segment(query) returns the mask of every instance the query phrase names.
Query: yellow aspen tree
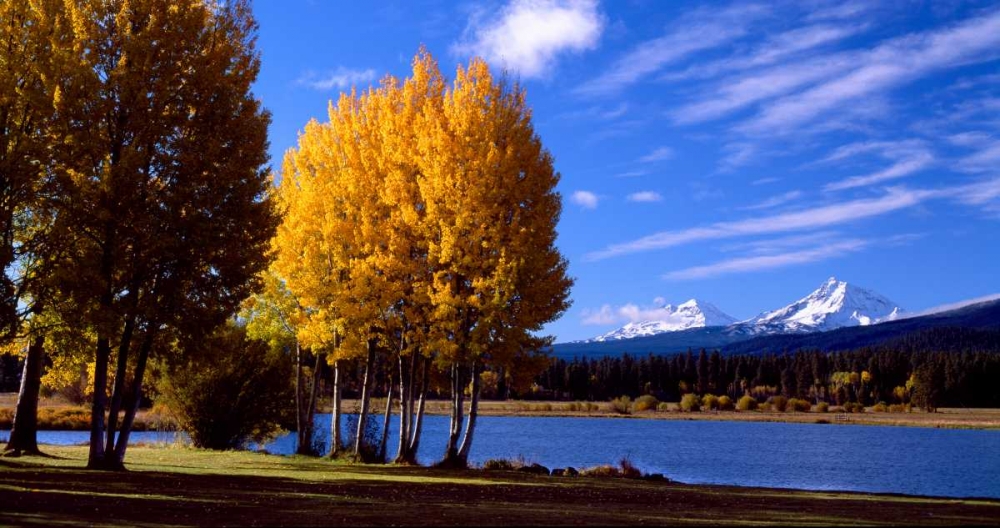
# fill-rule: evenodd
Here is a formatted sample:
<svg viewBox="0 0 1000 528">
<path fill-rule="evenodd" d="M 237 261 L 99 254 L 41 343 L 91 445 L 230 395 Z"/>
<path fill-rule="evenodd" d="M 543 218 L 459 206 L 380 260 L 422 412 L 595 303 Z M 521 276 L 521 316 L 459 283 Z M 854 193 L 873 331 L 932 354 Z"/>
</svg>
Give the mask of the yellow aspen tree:
<svg viewBox="0 0 1000 528">
<path fill-rule="evenodd" d="M 453 412 L 444 465 L 465 466 L 475 429 L 482 366 L 491 361 L 509 362 L 545 343 L 533 334 L 559 315 L 568 307 L 568 294 L 572 281 L 566 275 L 566 262 L 554 245 L 561 203 L 555 187 L 560 177 L 531 124 L 531 114 L 520 86 L 494 79 L 484 61 L 474 58 L 466 68 L 459 68 L 453 85 L 444 95 L 440 110 L 428 106 L 423 127 L 428 132 L 421 140 L 422 188 L 429 227 L 429 259 L 433 275 L 431 299 L 442 359 L 450 365 Z M 471 403 L 462 444 L 457 443 L 463 422 L 463 390 L 471 377 Z"/>
<path fill-rule="evenodd" d="M 60 43 L 60 67 L 52 79 L 57 117 L 48 131 L 59 143 L 50 164 L 63 197 L 58 203 L 56 232 L 72 243 L 72 250 L 61 260 L 51 279 L 63 300 L 72 301 L 79 323 L 97 334 L 89 468 L 122 469 L 131 426 L 139 401 L 146 362 L 156 341 L 205 336 L 234 313 L 257 285 L 259 273 L 268 267 L 268 248 L 277 220 L 269 194 L 270 180 L 266 167 L 268 114 L 250 90 L 260 65 L 255 45 L 256 26 L 247 0 L 218 3 L 201 0 L 111 0 L 104 2 L 73 0 L 61 3 L 72 26 L 72 42 Z M 107 367 L 116 358 L 109 401 Z M 130 362 L 134 363 L 131 389 L 125 388 Z M 126 414 L 119 426 L 119 410 Z"/>
</svg>

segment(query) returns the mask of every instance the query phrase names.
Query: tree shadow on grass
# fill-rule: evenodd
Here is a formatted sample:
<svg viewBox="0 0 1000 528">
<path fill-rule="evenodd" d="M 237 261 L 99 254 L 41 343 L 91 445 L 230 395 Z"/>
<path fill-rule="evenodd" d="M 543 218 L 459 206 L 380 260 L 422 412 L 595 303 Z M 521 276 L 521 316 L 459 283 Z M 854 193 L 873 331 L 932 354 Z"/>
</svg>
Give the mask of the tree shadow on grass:
<svg viewBox="0 0 1000 528">
<path fill-rule="evenodd" d="M 862 522 L 915 522 L 948 519 L 957 524 L 998 524 L 1000 503 L 977 505 L 954 501 L 894 502 L 867 495 L 822 495 L 782 490 L 672 485 L 616 480 L 558 478 L 516 474 L 495 474 L 396 467 L 313 465 L 293 469 L 323 480 L 217 473 L 193 474 L 138 470 L 121 473 L 96 472 L 75 468 L 55 468 L 18 462 L 0 473 L 0 524 L 53 525 L 64 523 L 161 526 L 174 525 L 338 525 L 661 524 L 689 523 L 697 520 L 721 522 L 855 523 Z"/>
</svg>

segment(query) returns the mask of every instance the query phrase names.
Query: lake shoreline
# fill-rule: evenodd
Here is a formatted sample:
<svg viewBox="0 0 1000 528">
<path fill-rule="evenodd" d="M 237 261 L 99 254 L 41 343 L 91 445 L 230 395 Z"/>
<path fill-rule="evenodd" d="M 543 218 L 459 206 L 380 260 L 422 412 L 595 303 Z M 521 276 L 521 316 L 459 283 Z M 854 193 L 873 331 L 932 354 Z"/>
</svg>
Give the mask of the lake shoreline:
<svg viewBox="0 0 1000 528">
<path fill-rule="evenodd" d="M 573 402 L 503 401 L 482 401 L 479 407 L 479 416 L 525 417 L 606 418 L 652 420 L 687 421 L 759 422 L 840 425 L 867 425 L 947 429 L 1000 430 L 1000 409 L 960 409 L 946 408 L 934 413 L 928 413 L 917 410 L 905 413 L 873 412 L 869 406 L 863 413 L 814 412 L 726 411 L 681 412 L 675 403 L 668 404 L 671 410 L 661 411 L 652 410 L 623 414 L 612 411 L 608 402 L 595 402 L 598 408 L 592 411 L 570 411 L 565 409 Z M 448 400 L 433 400 L 427 402 L 426 413 L 432 415 L 446 415 L 450 413 Z M 356 400 L 344 400 L 344 408 L 350 410 L 357 406 Z M 331 409 L 321 406 L 319 410 L 328 414 Z M 384 398 L 381 405 L 374 408 L 384 409 Z"/>
<path fill-rule="evenodd" d="M 695 421 L 760 422 L 838 425 L 866 425 L 947 429 L 1000 430 L 1000 409 L 969 409 L 943 408 L 934 413 L 928 413 L 918 410 L 903 413 L 873 412 L 871 406 L 862 413 L 822 412 L 723 411 L 681 412 L 676 403 L 668 403 L 668 411 L 650 410 L 623 414 L 612 411 L 610 402 L 486 401 L 480 403 L 479 416 L 522 417 L 611 418 L 624 419 Z M 64 430 L 89 431 L 90 408 L 44 398 L 39 405 L 39 430 Z M 134 431 L 177 431 L 177 423 L 168 413 L 144 409 L 137 413 Z M 0 398 L 0 430 L 10 430 L 17 395 L 3 394 Z M 449 415 L 450 400 L 428 400 L 425 413 L 431 415 Z M 345 399 L 342 407 L 348 412 L 359 406 L 357 400 Z M 374 398 L 372 409 L 384 409 L 384 398 Z M 321 403 L 317 413 L 331 413 L 328 404 Z M 586 407 L 588 402 L 593 409 L 589 411 L 568 409 Z"/>
<path fill-rule="evenodd" d="M 109 481 L 107 473 L 84 470 L 88 448 L 46 445 L 42 449 L 52 457 L 0 458 L 5 479 L 0 491 L 4 523 L 85 524 L 109 522 L 109 493 L 114 493 L 114 522 L 127 524 L 202 525 L 329 525 L 396 525 L 400 524 L 467 525 L 499 524 L 512 525 L 669 525 L 678 523 L 823 525 L 908 524 L 1000 525 L 1000 501 L 993 499 L 940 497 L 883 493 L 822 491 L 645 481 L 638 479 L 540 476 L 511 471 L 446 470 L 417 467 L 364 465 L 300 456 L 279 456 L 248 452 L 217 452 L 188 448 L 134 446 L 125 461 L 129 470 Z"/>
</svg>

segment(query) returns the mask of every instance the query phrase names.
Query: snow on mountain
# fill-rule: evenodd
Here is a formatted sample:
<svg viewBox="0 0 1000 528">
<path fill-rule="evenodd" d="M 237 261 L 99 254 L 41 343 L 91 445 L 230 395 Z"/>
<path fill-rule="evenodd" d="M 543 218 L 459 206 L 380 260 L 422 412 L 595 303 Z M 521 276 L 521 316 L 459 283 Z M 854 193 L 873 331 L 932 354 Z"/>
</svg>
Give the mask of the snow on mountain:
<svg viewBox="0 0 1000 528">
<path fill-rule="evenodd" d="M 732 325 L 730 329 L 736 332 L 752 334 L 801 333 L 825 331 L 848 326 L 865 326 L 899 318 L 903 312 L 895 303 L 877 293 L 831 277 L 815 291 L 803 298 L 784 307 Z"/>
<path fill-rule="evenodd" d="M 584 342 L 598 342 L 618 340 L 697 328 L 712 326 L 725 326 L 734 323 L 736 319 L 726 314 L 711 304 L 692 299 L 675 307 L 668 304 L 658 311 L 663 314 L 654 319 L 631 323 L 620 328 Z"/>
</svg>

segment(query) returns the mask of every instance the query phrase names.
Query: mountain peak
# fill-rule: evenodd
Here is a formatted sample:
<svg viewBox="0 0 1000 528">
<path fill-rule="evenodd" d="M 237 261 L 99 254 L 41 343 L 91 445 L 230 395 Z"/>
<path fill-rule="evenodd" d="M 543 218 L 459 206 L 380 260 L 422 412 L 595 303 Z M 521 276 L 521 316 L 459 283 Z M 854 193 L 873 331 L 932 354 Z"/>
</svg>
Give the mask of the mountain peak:
<svg viewBox="0 0 1000 528">
<path fill-rule="evenodd" d="M 644 313 L 649 319 L 629 323 L 620 328 L 584 342 L 597 342 L 626 339 L 643 336 L 649 336 L 664 333 L 711 326 L 724 326 L 734 323 L 736 319 L 724 313 L 712 304 L 692 298 L 677 306 L 667 304 L 660 308 Z"/>
<path fill-rule="evenodd" d="M 829 330 L 846 326 L 864 326 L 899 317 L 901 310 L 896 304 L 876 292 L 831 277 L 814 291 L 805 297 L 780 309 L 764 313 L 752 319 L 738 323 L 739 328 L 754 333 L 797 333 Z"/>
</svg>

